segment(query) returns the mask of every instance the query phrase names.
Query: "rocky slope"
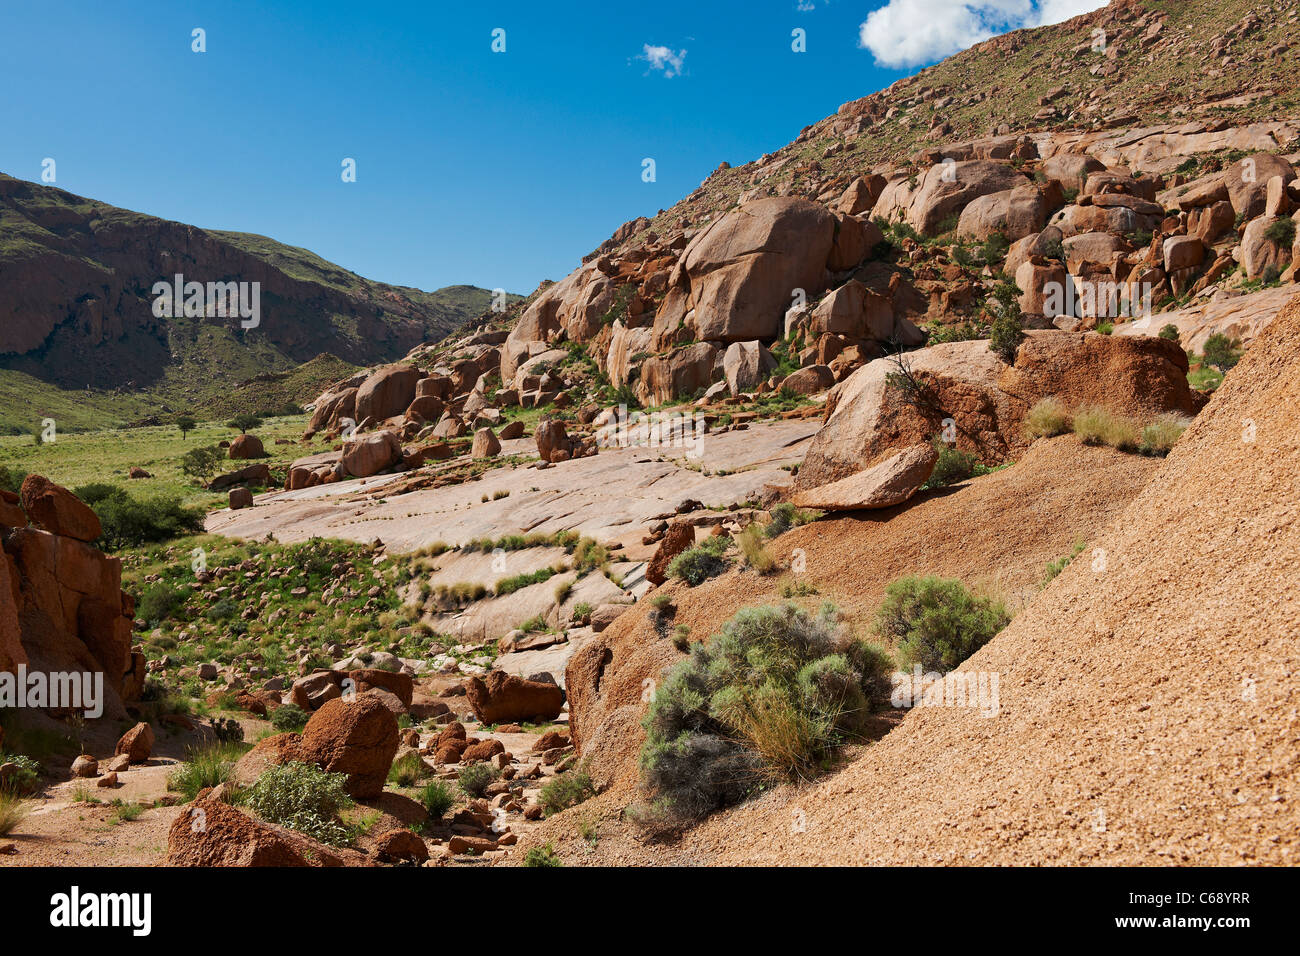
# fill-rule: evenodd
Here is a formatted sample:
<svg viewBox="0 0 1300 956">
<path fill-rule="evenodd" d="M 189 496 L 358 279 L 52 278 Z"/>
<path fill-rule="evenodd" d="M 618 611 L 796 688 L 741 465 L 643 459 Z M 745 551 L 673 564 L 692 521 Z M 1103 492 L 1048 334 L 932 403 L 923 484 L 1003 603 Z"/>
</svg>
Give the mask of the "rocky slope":
<svg viewBox="0 0 1300 956">
<path fill-rule="evenodd" d="M 326 352 L 355 366 L 399 358 L 418 343 L 440 339 L 489 307 L 489 290 L 457 285 L 430 293 L 368 281 L 308 252 L 253 235 L 207 230 L 135 213 L 49 187 L 0 175 L 0 346 L 0 374 L 7 369 L 65 389 L 152 391 L 183 411 L 190 402 L 201 412 L 204 400 L 261 374 L 287 371 Z M 152 286 L 179 273 L 197 282 L 261 282 L 261 323 L 256 329 L 242 329 L 238 317 L 161 318 L 154 316 Z"/>
<path fill-rule="evenodd" d="M 807 129 L 791 145 L 738 168 L 723 164 L 697 191 L 654 218 L 627 222 L 567 278 L 539 289 L 501 347 L 500 387 L 518 389 L 532 362 L 552 365 L 565 349 L 582 348 L 613 388 L 625 387 L 645 406 L 706 395 L 822 390 L 878 355 L 924 343 L 988 336 L 1000 283 L 1013 283 L 1028 327 L 1106 330 L 1139 316 L 1148 335 L 1164 325 L 1159 313 L 1295 281 L 1300 105 L 1288 65 L 1300 18 L 1295 6 L 1201 1 L 1170 5 L 1119 0 L 1104 9 L 1053 27 L 998 37 L 843 108 Z"/>
</svg>

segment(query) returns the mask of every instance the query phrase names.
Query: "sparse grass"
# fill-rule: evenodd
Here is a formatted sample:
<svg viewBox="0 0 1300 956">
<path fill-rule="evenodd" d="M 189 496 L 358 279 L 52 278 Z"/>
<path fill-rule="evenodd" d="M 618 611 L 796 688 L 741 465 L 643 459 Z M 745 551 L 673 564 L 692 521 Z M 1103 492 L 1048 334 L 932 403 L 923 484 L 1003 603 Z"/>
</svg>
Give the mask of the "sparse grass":
<svg viewBox="0 0 1300 956">
<path fill-rule="evenodd" d="M 546 815 L 549 816 L 578 805 L 595 795 L 596 791 L 591 778 L 586 772 L 579 770 L 572 770 L 554 777 L 543 786 L 540 792 L 539 800 Z"/>
<path fill-rule="evenodd" d="M 765 547 L 763 541 L 763 536 L 757 524 L 751 523 L 744 528 L 737 539 L 746 565 L 752 568 L 759 574 L 768 574 L 774 569 L 776 563 L 775 559 Z"/>
<path fill-rule="evenodd" d="M 775 538 L 794 527 L 813 522 L 820 517 L 822 513 L 810 510 L 800 509 L 788 502 L 783 502 L 773 507 L 770 512 L 771 519 L 764 529 L 765 535 L 769 538 Z"/>
<path fill-rule="evenodd" d="M 167 784 L 169 790 L 183 794 L 188 802 L 194 800 L 201 790 L 218 786 L 228 780 L 234 764 L 250 747 L 237 743 L 220 743 L 187 750 L 186 761 L 169 774 Z"/>
<path fill-rule="evenodd" d="M 1142 454 L 1163 457 L 1169 454 L 1173 446 L 1191 423 L 1191 418 L 1174 413 L 1167 413 L 1159 416 L 1143 428 L 1138 449 Z"/>
<path fill-rule="evenodd" d="M 0 789 L 0 836 L 9 835 L 28 814 L 28 809 L 19 796 Z"/>
<path fill-rule="evenodd" d="M 1122 451 L 1132 451 L 1137 449 L 1142 437 L 1142 427 L 1133 419 L 1099 406 L 1090 406 L 1079 409 L 1073 416 L 1073 432 L 1087 445 L 1106 445 Z"/>
<path fill-rule="evenodd" d="M 489 763 L 483 762 L 473 764 L 461 770 L 458 779 L 458 783 L 462 791 L 470 798 L 482 797 L 487 787 L 498 778 L 499 772 Z"/>
<path fill-rule="evenodd" d="M 1027 413 L 1024 424 L 1026 435 L 1032 439 L 1054 436 L 1067 433 L 1070 429 L 1070 417 L 1068 411 L 1062 402 L 1054 397 L 1047 397 L 1038 401 Z"/>
<path fill-rule="evenodd" d="M 1045 570 L 1044 578 L 1039 587 L 1044 587 L 1063 571 L 1075 557 L 1083 551 L 1087 544 L 1081 540 L 1077 540 L 1073 546 L 1070 553 L 1048 563 Z"/>
<path fill-rule="evenodd" d="M 419 792 L 418 799 L 433 819 L 441 819 L 445 814 L 455 803 L 455 798 L 450 788 L 442 780 L 434 780 L 425 784 Z"/>
<path fill-rule="evenodd" d="M 114 800 L 112 804 L 115 808 L 109 819 L 110 825 L 117 825 L 128 822 L 132 822 L 139 818 L 144 811 L 144 807 L 139 803 Z"/>
<path fill-rule="evenodd" d="M 419 754 L 415 752 L 409 752 L 393 762 L 388 775 L 388 782 L 401 787 L 412 787 L 416 785 L 424 774 L 424 766 Z"/>
</svg>

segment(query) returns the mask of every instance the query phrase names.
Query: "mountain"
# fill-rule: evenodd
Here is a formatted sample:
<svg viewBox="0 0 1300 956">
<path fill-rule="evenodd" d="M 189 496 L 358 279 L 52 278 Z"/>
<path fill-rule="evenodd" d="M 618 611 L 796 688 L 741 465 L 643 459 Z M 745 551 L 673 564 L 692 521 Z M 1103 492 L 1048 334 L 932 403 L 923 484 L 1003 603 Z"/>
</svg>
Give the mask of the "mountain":
<svg viewBox="0 0 1300 956">
<path fill-rule="evenodd" d="M 28 415 L 64 401 L 59 391 L 77 390 L 76 403 L 102 411 L 83 422 L 129 418 L 149 409 L 204 410 L 205 402 L 263 374 L 285 373 L 323 354 L 351 367 L 398 359 L 417 345 L 439 339 L 489 308 L 491 292 L 471 286 L 453 286 L 429 292 L 370 281 L 305 250 L 252 234 L 209 230 L 133 212 L 53 188 L 0 175 L 0 392 L 26 398 L 30 410 L 7 405 L 2 426 L 30 425 Z M 180 273 L 190 282 L 260 282 L 260 322 L 256 328 L 242 328 L 240 317 L 155 317 L 153 286 Z M 74 410 L 74 420 L 87 417 L 85 408 Z"/>
</svg>

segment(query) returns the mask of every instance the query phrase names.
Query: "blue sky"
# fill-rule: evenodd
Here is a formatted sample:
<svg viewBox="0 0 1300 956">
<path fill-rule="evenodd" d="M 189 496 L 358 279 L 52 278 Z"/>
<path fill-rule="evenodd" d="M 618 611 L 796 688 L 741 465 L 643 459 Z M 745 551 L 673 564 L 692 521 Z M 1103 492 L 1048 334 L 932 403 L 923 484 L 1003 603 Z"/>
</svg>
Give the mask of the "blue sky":
<svg viewBox="0 0 1300 956">
<path fill-rule="evenodd" d="M 257 232 L 311 250 L 369 278 L 428 289 L 459 282 L 529 293 L 542 278 L 560 279 L 623 221 L 673 205 L 723 160 L 739 165 L 780 146 L 835 109 L 990 33 L 1046 16 L 1032 0 L 948 0 L 595 3 L 362 3 L 331 0 L 77 2 L 0 0 L 0 172 L 37 182 L 46 156 L 55 159 L 58 187 L 130 209 L 210 228 Z M 1100 0 L 1043 0 L 1043 6 L 1096 7 Z M 342 159 L 356 159 L 357 182 L 341 182 Z M 191 30 L 205 29 L 207 52 L 192 52 Z M 807 53 L 791 51 L 793 29 L 806 30 Z M 644 157 L 656 160 L 657 182 L 641 181 Z M 506 53 L 490 50 L 495 28 L 505 29 Z"/>
</svg>

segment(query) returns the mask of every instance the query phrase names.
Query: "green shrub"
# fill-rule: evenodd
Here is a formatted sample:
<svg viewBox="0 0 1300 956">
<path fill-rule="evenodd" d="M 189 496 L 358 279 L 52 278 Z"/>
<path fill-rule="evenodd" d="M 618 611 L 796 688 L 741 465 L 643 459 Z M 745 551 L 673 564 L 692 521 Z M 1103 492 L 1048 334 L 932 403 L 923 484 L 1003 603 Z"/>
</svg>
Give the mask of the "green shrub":
<svg viewBox="0 0 1300 956">
<path fill-rule="evenodd" d="M 193 448 L 186 452 L 181 461 L 182 472 L 188 477 L 199 483 L 205 483 L 215 475 L 223 466 L 226 457 L 223 449 L 218 446 L 214 445 Z"/>
<path fill-rule="evenodd" d="M 265 820 L 306 834 L 324 843 L 340 846 L 349 842 L 349 831 L 339 818 L 340 811 L 353 803 L 346 791 L 347 774 L 327 772 L 314 765 L 296 762 L 289 762 L 269 769 L 244 795 L 244 804 Z"/>
<path fill-rule="evenodd" d="M 4 465 L 0 465 L 0 490 L 8 491 L 15 494 L 20 491 L 21 485 L 27 474 L 25 470 L 21 469 L 13 469 Z"/>
<path fill-rule="evenodd" d="M 1014 364 L 1017 351 L 1024 338 L 1022 315 L 1019 303 L 1019 288 L 1012 282 L 1000 282 L 993 292 L 994 304 L 992 308 L 993 315 L 990 330 L 990 350 L 997 354 L 1006 364 Z"/>
<path fill-rule="evenodd" d="M 769 538 L 776 538 L 792 528 L 815 521 L 820 516 L 818 512 L 800 509 L 788 502 L 782 502 L 770 510 L 771 519 L 764 529 L 765 535 Z"/>
<path fill-rule="evenodd" d="M 690 656 L 668 672 L 657 689 L 643 724 L 647 735 L 640 754 L 641 782 L 660 810 L 675 820 L 693 819 L 746 798 L 775 778 L 803 778 L 815 772 L 845 735 L 857 733 L 876 699 L 888 692 L 887 659 L 866 646 L 840 637 L 836 631 L 834 609 L 828 606 L 815 618 L 793 605 L 751 607 L 738 612 L 710 641 L 691 645 Z"/>
<path fill-rule="evenodd" d="M 186 594 L 182 590 L 164 582 L 157 582 L 145 590 L 137 605 L 136 616 L 151 624 L 156 624 L 166 620 L 176 614 L 186 602 Z"/>
<path fill-rule="evenodd" d="M 1264 229 L 1264 237 L 1268 240 L 1288 251 L 1292 248 L 1296 237 L 1296 224 L 1294 220 L 1288 217 L 1282 217 L 1275 220 Z"/>
<path fill-rule="evenodd" d="M 102 535 L 99 542 L 106 551 L 171 540 L 204 531 L 204 509 L 184 507 L 177 496 L 160 496 L 145 500 L 137 500 L 120 487 L 101 483 L 93 483 L 73 489 L 73 493 L 94 510 L 102 524 Z"/>
<path fill-rule="evenodd" d="M 675 557 L 669 565 L 668 574 L 683 581 L 693 588 L 707 580 L 724 572 L 729 564 L 723 556 L 728 545 L 728 539 L 724 537 L 708 537 L 698 546 L 687 549 Z"/>
<path fill-rule="evenodd" d="M 539 800 L 547 817 L 578 805 L 595 795 L 596 791 L 591 778 L 587 773 L 577 770 L 572 770 L 554 777 L 543 786 L 539 796 Z"/>
<path fill-rule="evenodd" d="M 547 843 L 540 847 L 533 847 L 526 852 L 523 861 L 523 867 L 559 867 L 563 865 L 551 844 Z"/>
<path fill-rule="evenodd" d="M 1138 449 L 1142 454 L 1163 457 L 1168 455 L 1173 446 L 1192 421 L 1188 418 L 1175 413 L 1166 413 L 1159 416 L 1149 424 L 1143 428 Z"/>
<path fill-rule="evenodd" d="M 905 671 L 917 663 L 926 671 L 945 672 L 957 667 L 1009 623 L 1010 616 L 1001 601 L 972 595 L 960 581 L 932 576 L 906 576 L 890 584 L 876 616 L 876 627 L 879 634 L 895 643 L 900 664 Z"/>
<path fill-rule="evenodd" d="M 424 784 L 419 793 L 419 800 L 433 819 L 441 819 L 445 814 L 455 803 L 455 798 L 449 787 L 442 780 L 434 780 Z"/>
<path fill-rule="evenodd" d="M 929 479 L 922 486 L 926 489 L 941 488 L 967 480 L 986 470 L 975 454 L 962 450 L 943 441 L 940 437 L 936 436 L 933 440 L 933 445 L 938 455 L 937 461 Z"/>
<path fill-rule="evenodd" d="M 592 604 L 584 601 L 576 604 L 573 609 L 572 613 L 572 617 L 575 622 L 585 622 L 589 621 L 594 610 Z"/>
<path fill-rule="evenodd" d="M 472 764 L 459 772 L 458 783 L 462 791 L 471 798 L 482 797 L 487 787 L 497 779 L 498 771 L 489 763 L 484 762 Z"/>
<path fill-rule="evenodd" d="M 279 732 L 300 732 L 305 726 L 309 718 L 308 714 L 297 705 L 291 703 L 282 705 L 273 712 L 270 719 L 273 727 Z"/>
<path fill-rule="evenodd" d="M 11 771 L 0 791 L 19 796 L 28 795 L 36 790 L 42 770 L 39 762 L 25 755 L 12 755 L 0 753 L 0 765 L 10 764 Z"/>
<path fill-rule="evenodd" d="M 1242 355 L 1240 342 L 1220 333 L 1215 333 L 1206 340 L 1203 354 L 1204 362 L 1226 372 L 1237 364 Z"/>
<path fill-rule="evenodd" d="M 1176 342 L 1179 341 L 1179 331 L 1177 326 L 1171 323 L 1163 325 L 1158 334 L 1158 337 Z"/>
<path fill-rule="evenodd" d="M 1032 439 L 1054 436 L 1067 433 L 1070 429 L 1070 416 L 1064 404 L 1054 397 L 1045 397 L 1037 402 L 1027 413 L 1024 425 L 1026 435 Z"/>
</svg>

